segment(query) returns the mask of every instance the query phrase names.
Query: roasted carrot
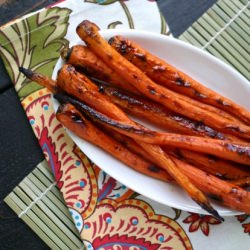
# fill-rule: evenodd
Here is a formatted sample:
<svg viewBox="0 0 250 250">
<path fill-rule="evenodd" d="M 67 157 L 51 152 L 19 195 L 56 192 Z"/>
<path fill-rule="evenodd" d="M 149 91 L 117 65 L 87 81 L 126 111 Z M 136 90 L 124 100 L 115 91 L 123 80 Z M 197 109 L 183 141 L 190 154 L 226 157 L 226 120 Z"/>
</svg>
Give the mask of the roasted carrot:
<svg viewBox="0 0 250 250">
<path fill-rule="evenodd" d="M 184 149 L 174 149 L 167 147 L 162 147 L 168 152 L 173 152 L 173 155 L 177 157 L 177 158 L 186 162 L 206 172 L 214 175 L 222 179 L 236 179 L 243 178 L 249 176 L 250 176 L 250 170 L 248 167 L 228 161 L 226 161 L 220 158 L 209 155 L 199 153 Z"/>
<path fill-rule="evenodd" d="M 189 150 L 172 148 L 170 147 L 162 147 L 162 149 L 169 154 L 198 168 L 206 172 L 214 175 L 222 179 L 237 179 L 244 178 L 250 176 L 250 170 L 244 166 L 227 161 L 223 160 L 219 158 L 207 155 L 194 152 Z M 132 151 L 141 156 L 148 161 L 152 161 L 152 158 L 137 142 L 130 138 L 121 134 L 115 132 L 111 130 L 108 130 L 107 133 Z"/>
<path fill-rule="evenodd" d="M 115 49 L 110 46 L 107 42 L 98 32 L 99 28 L 94 24 L 89 21 L 85 20 L 77 26 L 76 32 L 79 36 L 93 52 L 97 54 L 100 58 L 130 84 L 137 88 L 141 93 L 153 100 L 160 103 L 165 106 L 174 111 L 195 120 L 204 122 L 206 124 L 214 127 L 220 131 L 232 134 L 245 138 L 250 138 L 250 127 L 239 124 L 236 122 L 228 121 L 228 119 L 223 118 L 216 114 L 208 111 L 205 111 L 199 107 L 191 104 L 178 98 L 179 94 L 165 88 L 155 83 L 140 70 L 127 60 L 120 55 Z"/>
<path fill-rule="evenodd" d="M 58 87 L 56 81 L 55 81 L 52 79 L 51 78 L 39 73 L 31 71 L 31 70 L 21 67 L 19 67 L 19 71 L 25 75 L 26 77 L 35 82 L 39 84 L 44 87 L 48 88 L 52 93 L 54 93 L 58 92 Z"/>
<path fill-rule="evenodd" d="M 180 115 L 169 110 L 165 107 L 146 98 L 138 95 L 132 94 L 121 89 L 115 88 L 108 85 L 104 83 L 100 83 L 99 85 L 102 93 L 104 93 L 109 96 L 111 101 L 119 107 L 129 113 L 152 123 L 160 126 L 168 130 L 184 134 L 202 136 L 220 139 L 222 140 L 227 139 L 225 140 L 243 141 L 235 136 L 229 134 L 225 134 L 221 133 L 210 127 L 205 125 L 205 124 L 193 121 L 184 116 Z"/>
<path fill-rule="evenodd" d="M 98 92 L 98 87 L 89 80 L 86 76 L 82 74 L 78 74 L 74 67 L 65 63 L 58 73 L 57 79 L 57 83 L 60 88 L 70 95 L 74 96 L 88 104 L 91 104 L 93 108 L 99 107 L 101 110 L 105 110 L 112 117 L 116 119 L 119 118 L 127 119 L 127 116 L 125 114 L 121 114 L 119 108 L 112 103 L 107 101 L 107 97 Z M 119 113 L 119 115 L 115 114 Z"/>
<path fill-rule="evenodd" d="M 206 138 L 201 139 L 196 137 L 186 136 L 175 134 L 163 133 L 155 131 L 146 130 L 129 124 L 130 120 L 121 110 L 111 103 L 99 93 L 95 91 L 90 92 L 86 91 L 85 85 L 80 84 L 75 86 L 74 84 L 65 84 L 66 77 L 59 86 L 61 88 L 69 94 L 74 95 L 78 97 L 83 98 L 83 93 L 89 93 L 84 96 L 84 101 L 91 104 L 94 108 L 97 107 L 105 112 L 109 112 L 110 118 L 119 119 L 123 119 L 126 123 L 122 124 L 121 122 L 111 122 L 109 125 L 110 120 L 105 118 L 105 116 L 98 117 L 105 120 L 98 120 L 105 123 L 105 125 L 112 126 L 113 128 L 118 130 L 126 135 L 131 136 L 131 132 L 133 135 L 133 137 L 148 143 L 162 144 L 166 144 L 170 146 L 185 148 L 200 152 L 206 153 L 218 156 L 222 158 L 231 160 L 240 163 L 244 164 L 249 165 L 250 161 L 250 150 L 249 144 L 245 143 L 238 143 L 226 142 L 219 140 L 214 140 Z M 69 72 L 71 67 L 65 65 L 59 74 L 64 71 L 64 67 Z M 34 81 L 36 74 L 32 74 L 29 70 L 29 75 Z M 91 84 L 90 86 L 94 91 L 94 87 Z M 39 81 L 41 81 L 41 75 L 39 75 Z M 72 90 L 68 91 L 68 88 L 72 88 Z M 74 72 L 74 67 L 71 71 Z M 96 115 L 95 111 L 93 114 Z M 75 74 L 73 72 L 72 76 Z"/>
<path fill-rule="evenodd" d="M 178 169 L 176 165 L 166 152 L 165 152 L 158 146 L 140 142 L 140 146 L 151 156 L 152 156 L 154 160 L 157 164 L 168 172 L 174 179 L 189 195 L 192 199 L 204 209 L 215 216 L 219 219 L 223 219 L 219 215 L 217 211 L 213 208 L 205 196 L 197 187 L 193 185 L 185 175 Z M 88 108 L 88 106 L 68 96 L 61 94 L 56 94 L 55 97 L 61 102 L 68 102 L 72 104 L 78 108 L 82 109 L 83 106 Z M 89 108 L 93 111 L 90 112 L 95 112 L 95 109 Z M 130 124 L 136 124 L 132 121 L 130 121 Z M 122 114 L 123 112 L 120 110 Z"/>
<path fill-rule="evenodd" d="M 82 45 L 75 45 L 71 49 L 65 48 L 63 51 L 62 56 L 68 63 L 81 69 L 86 73 L 87 73 L 90 78 L 96 81 L 105 81 L 110 83 L 123 89 L 128 90 L 133 93 L 138 93 L 138 90 L 136 88 L 129 84 L 119 75 L 109 67 L 99 58 L 87 47 Z M 205 110 L 208 110 L 226 118 L 230 120 L 240 122 L 240 121 L 231 115 L 217 108 L 203 103 L 187 97 L 179 95 L 178 97 L 184 100 Z"/>
<path fill-rule="evenodd" d="M 124 89 L 126 89 L 130 91 L 138 93 L 137 89 L 135 88 L 131 85 L 127 84 L 125 80 L 124 80 L 113 70 L 109 67 L 99 58 L 87 47 L 82 45 L 76 45 L 70 48 L 70 49 L 66 47 L 62 50 L 61 56 L 66 62 L 67 63 L 80 68 L 88 75 L 100 80 L 105 81 L 106 81 Z"/>
<path fill-rule="evenodd" d="M 244 177 L 244 178 L 233 180 L 228 181 L 232 184 L 242 187 L 247 188 L 245 187 L 250 187 L 250 177 Z"/>
<path fill-rule="evenodd" d="M 173 90 L 201 101 L 219 108 L 228 112 L 239 118 L 243 121 L 250 125 L 250 112 L 246 109 L 227 98 L 219 94 L 203 85 L 178 69 L 165 61 L 152 54 L 148 51 L 144 49 L 134 42 L 124 38 L 117 36 L 110 39 L 110 44 L 126 58 L 135 65 L 139 68 L 146 74 L 155 82 Z"/>
<path fill-rule="evenodd" d="M 179 160 L 174 160 L 179 162 L 178 166 L 190 179 L 190 180 L 211 198 L 216 200 L 220 203 L 225 205 L 229 207 L 246 213 L 246 214 L 250 214 L 250 192 L 243 189 L 236 185 L 232 184 L 227 181 L 222 180 L 214 176 L 196 168 Z"/>
<path fill-rule="evenodd" d="M 60 106 L 56 114 L 57 119 L 67 128 L 69 129 L 81 138 L 90 142 L 106 151 L 113 156 L 133 169 L 139 172 L 157 179 L 163 180 L 168 182 L 173 180 L 167 173 L 167 172 L 147 161 L 143 159 L 129 150 L 120 143 L 114 139 L 108 136 L 102 131 L 96 127 L 79 112 L 75 107 L 70 104 L 66 104 Z"/>
<path fill-rule="evenodd" d="M 95 121 L 120 133 L 142 142 L 161 145 L 165 145 L 187 149 L 195 151 L 214 155 L 225 159 L 230 160 L 247 165 L 250 165 L 250 148 L 249 143 L 236 143 L 229 141 L 225 141 L 214 139 L 197 137 L 164 132 L 153 131 L 144 127 L 133 124 L 129 122 L 125 122 L 118 120 L 114 120 L 79 101 L 69 97 L 67 97 L 68 102 L 70 102 L 74 105 L 80 110 L 90 116 Z"/>
<path fill-rule="evenodd" d="M 230 207 L 230 208 L 239 210 L 250 214 L 250 193 L 233 184 L 220 180 L 217 178 L 193 167 L 188 164 L 182 163 L 177 165 L 190 179 L 206 193 L 212 198 L 215 199 L 221 203 Z M 96 145 L 103 148 L 105 150 L 111 150 L 115 148 L 111 145 L 118 145 L 113 143 L 113 139 L 105 135 L 102 131 L 98 130 L 93 124 L 86 119 L 74 108 L 70 105 L 66 105 L 58 110 L 57 117 L 63 124 L 74 132 L 83 139 L 87 140 Z M 139 168 L 143 173 L 158 179 L 165 181 L 169 181 L 169 177 L 166 173 L 156 166 L 155 165 L 152 172 L 151 167 L 148 168 L 149 165 L 143 161 L 144 163 L 138 166 L 141 166 L 135 169 L 137 172 Z M 129 161 L 134 164 L 130 167 L 135 167 L 134 162 L 130 161 L 130 157 L 121 157 L 120 161 L 121 160 Z M 113 150 L 114 156 L 118 158 L 117 154 L 119 154 L 119 150 Z M 141 162 L 140 160 L 135 162 Z M 129 164 L 126 161 L 125 164 Z"/>
</svg>

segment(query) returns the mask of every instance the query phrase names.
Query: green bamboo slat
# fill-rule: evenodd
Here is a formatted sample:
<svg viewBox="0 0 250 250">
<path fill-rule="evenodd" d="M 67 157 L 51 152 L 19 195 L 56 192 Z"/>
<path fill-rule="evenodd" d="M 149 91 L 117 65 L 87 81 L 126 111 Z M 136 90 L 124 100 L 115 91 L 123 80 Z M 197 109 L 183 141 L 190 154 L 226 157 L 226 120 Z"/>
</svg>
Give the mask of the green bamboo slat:
<svg viewBox="0 0 250 250">
<path fill-rule="evenodd" d="M 71 216 L 68 209 L 65 205 L 65 202 L 62 203 L 60 200 L 58 200 L 56 196 L 50 190 L 43 199 L 44 203 L 48 204 L 51 208 L 52 211 L 54 211 L 55 215 L 59 217 L 64 223 L 68 225 L 68 227 L 71 227 L 71 230 L 78 234 L 78 233 L 74 225 L 73 225 Z M 38 196 L 43 192 L 43 190 L 47 188 L 42 183 L 35 175 L 30 175 L 29 177 L 30 181 L 34 183 L 39 190 L 35 189 L 36 190 L 33 190 L 37 197 Z M 58 190 L 54 185 L 53 189 Z M 52 208 L 53 206 L 53 210 Z"/>
<path fill-rule="evenodd" d="M 32 177 L 31 180 L 32 182 L 36 182 L 37 180 L 37 187 L 41 190 L 45 189 L 43 188 L 46 187 L 47 187 L 52 184 L 51 183 L 46 177 L 39 169 L 35 169 L 32 173 Z M 54 202 L 58 203 L 58 206 L 61 207 L 61 205 L 65 203 L 61 194 L 61 193 L 56 186 L 52 187 L 49 193 L 51 193 L 51 201 Z"/>
<path fill-rule="evenodd" d="M 31 210 L 29 210 L 26 214 L 26 216 L 30 218 L 36 225 L 41 230 L 42 230 L 44 234 L 46 234 L 54 243 L 56 249 L 69 249 L 63 244 L 62 244 L 56 235 L 44 222 L 44 221 Z M 27 206 L 26 205 L 13 191 L 9 196 L 22 210 L 23 211 L 25 210 Z M 23 218 L 25 215 L 21 217 Z"/>
<path fill-rule="evenodd" d="M 224 1 L 220 1 L 219 0 L 218 5 L 221 9 L 222 10 L 232 18 L 235 14 L 235 13 L 232 9 L 231 10 L 228 6 Z M 238 17 L 235 21 L 235 23 L 236 23 L 240 26 L 238 27 L 244 28 L 242 29 L 246 31 L 248 30 L 248 26 L 250 25 L 248 25 L 239 18 Z"/>
<path fill-rule="evenodd" d="M 236 40 L 240 46 L 244 47 L 242 48 L 247 48 L 249 46 L 249 42 L 248 44 L 241 35 L 241 34 L 234 30 L 232 27 L 233 24 L 229 25 L 225 31 L 231 38 Z M 212 19 L 220 26 L 224 26 L 226 22 L 225 23 L 225 19 L 222 18 L 222 15 L 219 15 L 216 11 L 215 13 L 215 8 L 211 8 L 207 13 L 208 17 L 209 15 L 211 19 Z"/>
<path fill-rule="evenodd" d="M 37 235 L 52 249 L 59 249 L 59 248 L 44 232 L 26 215 L 25 214 L 22 218 L 22 219 Z M 16 214 L 20 214 L 21 210 L 22 211 L 19 206 L 17 206 L 16 202 L 16 198 L 15 201 L 10 198 L 10 196 L 7 196 L 4 201 L 5 201 L 8 206 L 12 208 L 12 209 Z"/>
<path fill-rule="evenodd" d="M 45 210 L 41 210 L 37 205 L 30 206 L 32 207 L 25 213 L 28 215 L 32 212 L 34 212 L 30 215 L 35 216 L 33 219 L 36 224 L 36 218 L 40 218 L 38 219 L 42 221 L 43 224 L 42 227 L 47 230 L 44 232 L 47 233 L 52 239 L 57 241 L 56 243 L 60 248 L 65 249 L 71 249 L 64 242 L 64 238 L 65 236 L 61 231 L 59 227 L 54 223 L 50 219 L 48 216 L 48 209 L 45 207 L 42 208 Z M 19 197 L 21 197 L 23 202 L 25 202 L 27 208 L 31 203 L 32 199 L 25 193 L 29 192 L 30 195 L 32 189 L 28 188 L 24 192 L 18 187 L 14 189 L 15 194 Z"/>
<path fill-rule="evenodd" d="M 207 50 L 212 54 L 235 67 L 239 72 L 249 78 L 249 46 L 250 48 L 249 42 L 246 42 L 247 38 L 246 26 L 242 25 L 241 29 L 238 29 L 239 24 L 242 24 L 241 16 L 246 16 L 247 6 L 250 3 L 241 2 L 236 5 L 230 1 L 220 0 L 200 18 L 183 34 L 178 38 L 184 39 L 196 46 Z M 236 24 L 233 28 L 231 27 Z"/>
<path fill-rule="evenodd" d="M 229 62 L 242 73 L 246 73 L 247 70 L 244 67 L 238 60 L 234 55 L 233 53 L 229 53 L 229 49 L 225 48 L 223 43 L 224 42 L 220 43 L 217 41 L 221 39 L 219 38 L 218 38 L 215 40 L 204 49 L 208 49 L 209 47 L 213 47 L 216 51 L 217 49 L 219 53 L 222 54 L 223 58 L 225 58 L 227 62 Z M 231 50 L 235 53 L 238 53 L 234 51 L 234 49 Z M 209 36 L 211 35 L 207 34 L 208 37 L 211 37 Z M 191 28 L 190 30 L 192 30 Z"/>
<path fill-rule="evenodd" d="M 32 172 L 6 197 L 5 201 L 21 218 L 31 229 L 35 232 L 53 249 L 84 249 L 83 243 L 80 238 L 77 230 L 66 206 L 62 201 L 64 199 L 60 199 L 52 192 L 52 189 L 56 190 L 57 194 L 61 196 L 60 191 L 54 185 L 53 187 L 54 181 L 51 171 L 49 170 L 46 162 L 43 162 L 38 165 L 36 169 Z M 40 176 L 43 181 L 39 180 Z"/>
<path fill-rule="evenodd" d="M 231 1 L 230 3 L 232 4 L 228 5 L 231 9 L 237 13 L 239 11 L 244 8 L 245 8 L 246 4 L 243 4 L 239 1 Z M 248 27 L 249 23 L 249 18 L 246 13 L 247 12 L 242 12 L 241 16 L 240 14 L 240 18 Z"/>
<path fill-rule="evenodd" d="M 41 172 L 39 168 L 37 168 L 32 172 L 34 176 L 35 179 L 35 177 L 40 180 L 41 183 L 38 184 L 41 186 L 42 189 L 42 186 L 46 186 L 46 187 L 50 185 L 51 185 L 51 181 L 45 176 L 43 172 Z M 58 199 L 58 202 L 65 203 L 65 201 L 63 199 L 60 190 L 59 193 L 57 188 L 51 188 L 51 191 L 54 195 L 53 200 L 55 196 L 57 201 Z"/>
<path fill-rule="evenodd" d="M 216 23 L 205 15 L 204 15 L 202 20 L 198 21 L 203 29 L 203 33 L 207 32 L 208 44 L 208 46 L 212 46 L 215 47 L 225 55 L 230 62 L 234 65 L 234 67 L 244 74 L 249 70 L 243 66 L 248 64 L 247 60 L 245 58 L 238 54 L 239 51 L 234 47 L 229 44 L 228 41 L 223 38 L 223 31 L 217 38 L 212 41 L 211 39 L 212 37 L 217 35 L 217 32 L 220 32 L 220 26 L 216 27 Z M 206 24 L 208 23 L 212 25 L 211 26 Z M 246 50 L 245 53 L 246 55 Z"/>
<path fill-rule="evenodd" d="M 44 160 L 44 161 L 39 164 L 37 168 L 42 173 L 43 173 L 45 177 L 46 178 L 52 183 L 54 181 L 54 177 L 52 173 L 49 168 L 47 161 Z M 52 191 L 64 204 L 64 200 L 59 190 L 57 189 L 52 189 Z"/>
<path fill-rule="evenodd" d="M 82 243 L 77 241 L 79 241 L 79 235 L 75 229 L 75 234 L 74 232 L 73 234 L 71 230 L 67 230 L 69 227 L 63 223 L 65 220 L 65 214 L 62 218 L 58 218 L 58 212 L 59 212 L 58 208 L 54 207 L 54 211 L 51 206 L 52 205 L 50 202 L 48 207 L 44 201 L 45 198 L 46 200 L 46 196 L 42 196 L 44 197 L 40 200 L 36 202 L 36 204 L 46 215 L 51 221 L 51 225 L 53 223 L 54 227 L 53 227 L 55 232 L 55 228 L 58 236 L 61 237 L 62 241 L 66 240 L 67 244 L 70 248 L 75 247 L 74 242 L 75 240 L 75 243 L 79 243 L 81 244 Z M 28 186 L 26 183 L 22 182 L 20 186 L 33 201 L 43 193 L 37 193 L 33 190 L 36 190 L 35 186 Z M 67 231 L 67 234 L 64 234 L 65 231 Z M 72 242 L 72 244 L 68 244 Z M 30 184 L 28 185 L 32 184 L 28 182 Z"/>
<path fill-rule="evenodd" d="M 208 41 L 193 29 L 191 27 L 184 35 L 189 38 L 189 41 L 192 41 L 191 38 L 196 39 L 195 41 L 200 41 L 202 44 L 203 45 L 199 47 L 202 48 L 206 43 Z M 218 58 L 226 62 L 226 63 L 230 63 L 230 61 L 226 60 L 224 56 L 213 47 L 211 46 L 210 46 L 206 48 L 206 50 Z M 196 46 L 196 44 L 192 42 L 189 43 L 194 44 L 192 45 Z M 182 41 L 182 36 L 180 38 Z"/>
<path fill-rule="evenodd" d="M 199 48 L 201 48 L 203 45 L 201 41 L 202 40 L 198 40 L 193 37 L 191 33 L 190 35 L 190 32 L 186 32 L 186 33 L 182 35 L 181 40 L 183 40 L 183 38 L 189 43 L 194 45 L 195 46 Z"/>
<path fill-rule="evenodd" d="M 229 30 L 230 26 L 228 26 L 221 35 L 225 40 L 226 41 L 230 43 L 233 47 L 237 49 L 237 50 L 241 55 L 242 56 L 247 60 L 248 60 L 248 56 L 246 52 L 246 51 L 247 45 L 244 40 L 231 30 Z M 214 15 L 210 15 L 210 12 L 207 13 L 208 19 L 212 20 L 210 19 L 214 20 L 214 25 L 220 27 L 222 26 L 220 21 L 219 18 L 214 18 Z M 246 46 L 244 46 L 245 44 Z"/>
<path fill-rule="evenodd" d="M 248 36 L 246 31 L 242 29 L 242 27 L 235 22 L 234 22 L 230 24 L 230 27 L 237 33 L 247 42 L 248 42 Z M 229 16 L 224 12 L 216 5 L 216 6 L 213 7 L 215 8 L 212 8 L 215 12 L 216 13 L 223 18 L 223 19 L 226 23 L 230 20 L 230 16 Z"/>
</svg>

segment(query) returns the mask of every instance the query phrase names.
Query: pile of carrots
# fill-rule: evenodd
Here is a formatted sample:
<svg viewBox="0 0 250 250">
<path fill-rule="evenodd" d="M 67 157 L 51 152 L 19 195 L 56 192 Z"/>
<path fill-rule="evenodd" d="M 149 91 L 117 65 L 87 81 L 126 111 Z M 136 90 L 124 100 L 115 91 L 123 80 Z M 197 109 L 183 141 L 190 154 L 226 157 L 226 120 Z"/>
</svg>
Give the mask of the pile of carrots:
<svg viewBox="0 0 250 250">
<path fill-rule="evenodd" d="M 222 204 L 234 209 L 250 214 L 250 194 L 248 190 L 250 174 L 250 112 L 244 108 L 199 83 L 171 65 L 151 54 L 133 42 L 119 36 L 113 37 L 108 42 L 98 33 L 99 29 L 95 24 L 85 20 L 77 26 L 76 32 L 86 45 L 77 45 L 70 48 L 64 48 L 61 54 L 66 63 L 62 67 L 59 71 L 56 81 L 48 77 L 24 68 L 20 67 L 20 71 L 30 79 L 46 87 L 53 92 L 55 97 L 61 104 L 57 112 L 57 119 L 66 127 L 72 131 L 78 136 L 100 147 L 135 170 L 155 178 L 180 185 L 197 204 L 220 220 L 224 220 L 210 204 L 209 198 L 214 199 Z M 152 130 L 133 120 L 129 114 L 158 126 L 162 130 Z"/>
</svg>

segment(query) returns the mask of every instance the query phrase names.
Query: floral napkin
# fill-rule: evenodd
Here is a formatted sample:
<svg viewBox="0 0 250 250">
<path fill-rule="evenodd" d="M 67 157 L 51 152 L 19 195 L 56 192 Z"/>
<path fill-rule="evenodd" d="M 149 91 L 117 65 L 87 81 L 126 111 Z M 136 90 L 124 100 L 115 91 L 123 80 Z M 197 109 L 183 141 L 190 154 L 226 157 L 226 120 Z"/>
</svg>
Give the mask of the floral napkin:
<svg viewBox="0 0 250 250">
<path fill-rule="evenodd" d="M 17 70 L 21 66 L 35 70 L 50 76 L 59 57 L 59 51 L 64 45 L 71 44 L 78 39 L 75 30 L 76 25 L 84 19 L 88 19 L 94 22 L 101 28 L 114 28 L 118 29 L 127 28 L 146 30 L 165 34 L 169 33 L 168 27 L 161 15 L 155 1 L 139 0 L 128 1 L 100 0 L 79 1 L 69 0 L 42 10 L 28 17 L 23 18 L 1 29 L 0 34 L 0 53 L 31 125 L 54 175 L 59 188 L 69 209 L 76 226 L 87 249 L 227 249 L 248 249 L 250 227 L 248 215 L 226 217 L 223 223 L 209 215 L 202 215 L 186 212 L 159 204 L 131 190 L 108 175 L 86 157 L 74 143 L 56 119 L 49 91 L 28 80 Z"/>
</svg>

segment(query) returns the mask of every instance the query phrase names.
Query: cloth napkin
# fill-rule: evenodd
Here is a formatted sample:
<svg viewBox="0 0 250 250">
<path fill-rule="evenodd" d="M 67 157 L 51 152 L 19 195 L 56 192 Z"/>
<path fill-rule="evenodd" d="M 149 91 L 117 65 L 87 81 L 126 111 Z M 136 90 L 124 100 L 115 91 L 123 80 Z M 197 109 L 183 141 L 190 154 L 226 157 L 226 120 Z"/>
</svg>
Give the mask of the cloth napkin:
<svg viewBox="0 0 250 250">
<path fill-rule="evenodd" d="M 105 173 L 85 156 L 74 143 L 56 119 L 50 92 L 36 84 L 27 80 L 18 70 L 19 65 L 50 76 L 59 57 L 59 50 L 67 44 L 72 45 L 78 40 L 75 30 L 76 25 L 84 19 L 88 19 L 94 22 L 101 28 L 114 28 L 119 29 L 126 28 L 146 30 L 158 33 L 169 34 L 169 29 L 158 9 L 155 1 L 137 0 L 130 1 L 98 0 L 79 1 L 69 0 L 42 10 L 28 17 L 23 18 L 3 28 L 0 32 L 0 53 L 34 132 L 55 177 L 56 182 L 62 194 L 82 239 L 87 249 L 227 249 L 249 249 L 249 237 L 250 227 L 248 215 L 225 217 L 225 222 L 221 222 L 209 215 L 190 213 L 162 205 L 143 196 L 128 188 Z"/>
</svg>

